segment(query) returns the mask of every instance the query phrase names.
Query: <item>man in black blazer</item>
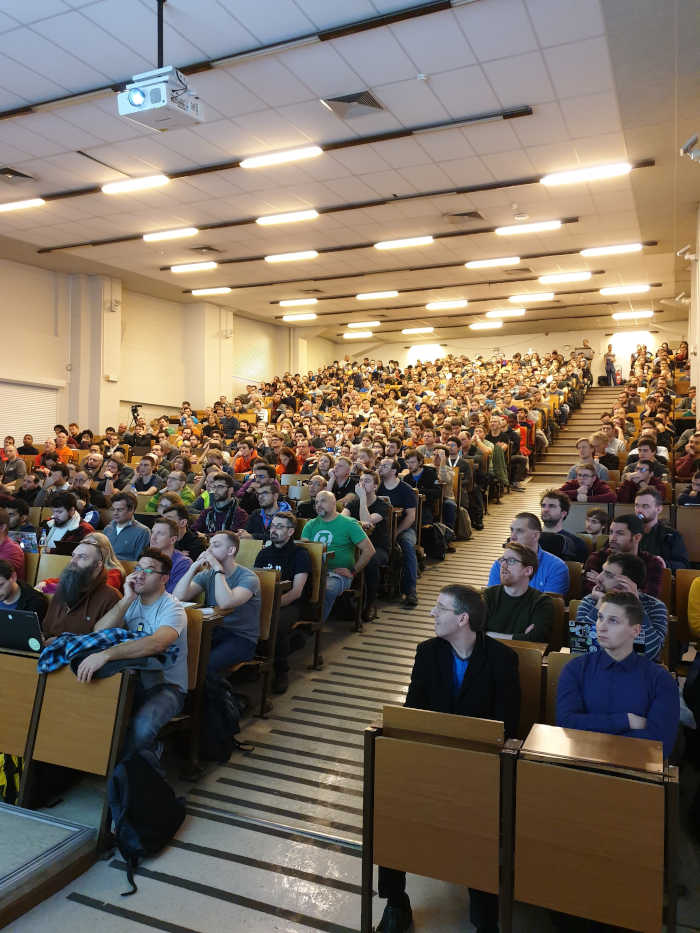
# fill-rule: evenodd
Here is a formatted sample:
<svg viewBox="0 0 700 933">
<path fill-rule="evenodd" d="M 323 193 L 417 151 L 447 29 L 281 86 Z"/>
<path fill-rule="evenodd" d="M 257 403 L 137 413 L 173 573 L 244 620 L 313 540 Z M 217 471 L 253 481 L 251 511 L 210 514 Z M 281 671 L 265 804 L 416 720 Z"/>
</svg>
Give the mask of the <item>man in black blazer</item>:
<svg viewBox="0 0 700 933">
<path fill-rule="evenodd" d="M 520 689 L 517 654 L 501 642 L 486 635 L 487 624 L 485 603 L 479 592 L 471 586 L 455 584 L 442 588 L 431 613 L 435 621 L 436 637 L 423 642 L 418 646 L 405 706 L 415 708 L 503 721 L 506 738 L 516 735 L 520 712 Z M 394 869 L 379 867 L 379 896 L 389 900 L 377 929 L 378 933 L 402 933 L 411 927 L 412 917 L 410 902 L 405 890 L 406 880 L 405 873 Z M 498 897 L 491 893 L 470 889 L 470 921 L 480 933 L 498 933 Z"/>
</svg>

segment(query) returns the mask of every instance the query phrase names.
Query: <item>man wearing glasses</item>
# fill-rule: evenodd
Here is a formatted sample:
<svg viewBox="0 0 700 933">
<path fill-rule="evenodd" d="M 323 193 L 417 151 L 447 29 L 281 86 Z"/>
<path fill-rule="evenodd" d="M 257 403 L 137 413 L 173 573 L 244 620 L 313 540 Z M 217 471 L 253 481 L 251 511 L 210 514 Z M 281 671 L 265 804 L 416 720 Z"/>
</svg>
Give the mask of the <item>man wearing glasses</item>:
<svg viewBox="0 0 700 933">
<path fill-rule="evenodd" d="M 554 618 L 554 607 L 550 597 L 533 588 L 530 583 L 538 568 L 537 555 L 532 549 L 516 543 L 511 543 L 506 548 L 502 557 L 497 560 L 500 566 L 501 584 L 487 587 L 483 593 L 487 609 L 487 624 L 489 632 L 508 635 L 516 639 L 547 643 L 550 637 Z"/>
<path fill-rule="evenodd" d="M 139 636 L 86 657 L 78 667 L 77 676 L 80 681 L 89 682 L 97 671 L 110 661 L 124 661 L 149 658 L 160 655 L 173 643 L 178 649 L 176 660 L 167 668 L 156 662 L 139 673 L 124 755 L 140 750 L 158 770 L 161 750 L 157 737 L 162 727 L 182 710 L 188 686 L 187 653 L 187 621 L 184 607 L 164 590 L 173 565 L 168 555 L 154 548 L 149 548 L 142 553 L 135 568 L 124 580 L 124 597 L 95 624 L 95 631 L 110 628 L 124 628 Z"/>
<path fill-rule="evenodd" d="M 479 592 L 471 586 L 453 584 L 442 588 L 432 611 L 436 636 L 418 645 L 405 706 L 413 708 L 503 721 L 506 738 L 513 737 L 517 731 L 520 708 L 520 687 L 517 654 L 502 643 L 486 635 L 487 621 L 486 606 Z M 401 933 L 411 928 L 412 912 L 406 889 L 406 873 L 394 869 L 379 867 L 379 896 L 389 900 L 377 929 L 378 933 Z M 480 933 L 495 933 L 498 929 L 498 897 L 493 894 L 470 888 L 470 921 Z"/>
</svg>

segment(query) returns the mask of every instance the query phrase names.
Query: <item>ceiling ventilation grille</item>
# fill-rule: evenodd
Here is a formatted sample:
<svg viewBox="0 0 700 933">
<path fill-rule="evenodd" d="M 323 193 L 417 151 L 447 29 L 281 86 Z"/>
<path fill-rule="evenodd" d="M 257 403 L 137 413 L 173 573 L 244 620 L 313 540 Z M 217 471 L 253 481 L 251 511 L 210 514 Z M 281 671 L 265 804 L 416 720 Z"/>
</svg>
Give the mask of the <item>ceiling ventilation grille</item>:
<svg viewBox="0 0 700 933">
<path fill-rule="evenodd" d="M 35 180 L 32 176 L 17 170 L 8 166 L 0 168 L 0 181 L 11 185 L 15 185 Z"/>
<path fill-rule="evenodd" d="M 383 106 L 368 90 L 352 94 L 330 98 L 320 99 L 323 105 L 341 119 L 345 120 L 356 118 L 384 110 Z"/>
<path fill-rule="evenodd" d="M 470 210 L 472 211 L 456 212 L 451 212 L 443 215 L 443 217 L 448 223 L 455 224 L 463 223 L 467 221 L 483 221 L 484 219 L 483 215 L 478 210 Z"/>
</svg>

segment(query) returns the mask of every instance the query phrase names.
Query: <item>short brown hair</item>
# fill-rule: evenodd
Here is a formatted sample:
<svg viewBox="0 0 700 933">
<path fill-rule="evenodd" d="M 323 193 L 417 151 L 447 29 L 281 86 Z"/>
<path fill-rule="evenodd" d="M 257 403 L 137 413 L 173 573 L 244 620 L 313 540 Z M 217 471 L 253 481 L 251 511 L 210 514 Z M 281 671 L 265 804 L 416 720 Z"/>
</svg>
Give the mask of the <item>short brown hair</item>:
<svg viewBox="0 0 700 933">
<path fill-rule="evenodd" d="M 624 591 L 613 591 L 605 594 L 599 605 L 599 609 L 606 602 L 624 609 L 627 617 L 628 622 L 631 626 L 643 624 L 643 620 L 644 610 L 640 600 L 634 594 Z"/>
<path fill-rule="evenodd" d="M 134 512 L 138 505 L 138 500 L 136 495 L 129 491 L 119 491 L 112 496 L 112 504 L 119 501 L 126 502 L 130 511 Z"/>
<path fill-rule="evenodd" d="M 155 519 L 152 526 L 153 527 L 158 524 L 165 524 L 169 529 L 171 536 L 179 539 L 179 527 L 175 521 L 162 515 L 158 515 Z"/>
<path fill-rule="evenodd" d="M 471 586 L 459 584 L 451 584 L 442 588 L 439 595 L 445 595 L 451 598 L 455 607 L 455 613 L 467 613 L 469 617 L 469 624 L 472 631 L 477 632 L 486 630 L 486 605 L 482 595 L 478 590 Z"/>
<path fill-rule="evenodd" d="M 523 566 L 531 567 L 532 571 L 531 578 L 535 576 L 539 567 L 537 554 L 534 550 L 517 542 L 510 542 L 504 546 L 504 550 L 510 550 L 519 555 Z"/>
</svg>

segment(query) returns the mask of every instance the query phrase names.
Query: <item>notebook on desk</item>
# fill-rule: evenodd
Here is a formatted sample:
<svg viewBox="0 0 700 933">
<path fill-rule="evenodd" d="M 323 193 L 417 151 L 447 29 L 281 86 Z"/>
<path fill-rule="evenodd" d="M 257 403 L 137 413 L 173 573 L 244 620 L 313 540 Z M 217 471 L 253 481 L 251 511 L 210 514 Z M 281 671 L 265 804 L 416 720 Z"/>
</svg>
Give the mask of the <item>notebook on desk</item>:
<svg viewBox="0 0 700 933">
<path fill-rule="evenodd" d="M 11 610 L 0 610 L 0 649 L 29 652 L 37 655 L 41 652 L 43 645 L 41 628 L 38 616 L 35 612 L 9 609 Z"/>
</svg>

